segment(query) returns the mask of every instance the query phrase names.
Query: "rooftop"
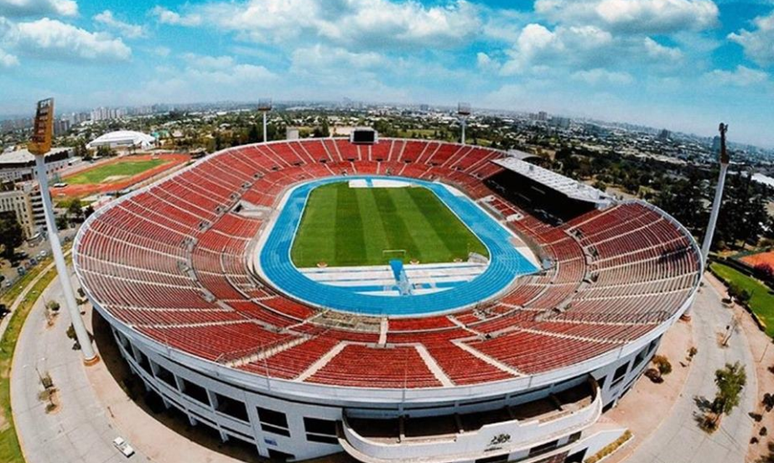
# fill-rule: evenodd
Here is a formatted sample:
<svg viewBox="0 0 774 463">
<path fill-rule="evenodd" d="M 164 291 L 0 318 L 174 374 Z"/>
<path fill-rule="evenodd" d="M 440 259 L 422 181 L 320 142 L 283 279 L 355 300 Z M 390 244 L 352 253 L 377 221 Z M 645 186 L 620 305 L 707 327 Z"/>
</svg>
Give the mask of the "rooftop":
<svg viewBox="0 0 774 463">
<path fill-rule="evenodd" d="M 35 156 L 27 149 L 23 149 L 0 155 L 0 167 L 4 164 L 17 164 L 34 162 Z M 72 148 L 64 147 L 52 148 L 50 152 L 45 155 L 48 157 L 64 151 L 70 150 Z"/>
<path fill-rule="evenodd" d="M 603 206 L 609 205 L 614 201 L 613 197 L 597 189 L 536 165 L 524 161 L 515 156 L 506 158 L 493 160 L 493 162 L 507 169 L 520 174 L 561 193 L 572 199 L 593 203 Z"/>
</svg>

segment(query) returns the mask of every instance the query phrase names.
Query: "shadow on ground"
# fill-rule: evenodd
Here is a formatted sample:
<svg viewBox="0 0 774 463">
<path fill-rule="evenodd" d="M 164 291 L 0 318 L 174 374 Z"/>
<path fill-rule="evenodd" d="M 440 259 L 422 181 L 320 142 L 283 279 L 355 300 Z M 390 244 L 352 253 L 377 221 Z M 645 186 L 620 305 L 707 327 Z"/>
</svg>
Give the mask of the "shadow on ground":
<svg viewBox="0 0 774 463">
<path fill-rule="evenodd" d="M 191 426 L 186 416 L 173 407 L 166 411 L 159 396 L 154 393 L 146 393 L 141 380 L 132 374 L 128 366 L 121 357 L 113 338 L 109 324 L 100 316 L 98 312 L 94 311 L 92 319 L 93 336 L 107 370 L 132 401 L 151 417 L 191 441 L 208 449 L 245 462 L 259 462 L 263 463 L 269 461 L 260 457 L 252 444 L 233 439 L 226 443 L 221 442 L 218 432 L 204 425 Z"/>
</svg>

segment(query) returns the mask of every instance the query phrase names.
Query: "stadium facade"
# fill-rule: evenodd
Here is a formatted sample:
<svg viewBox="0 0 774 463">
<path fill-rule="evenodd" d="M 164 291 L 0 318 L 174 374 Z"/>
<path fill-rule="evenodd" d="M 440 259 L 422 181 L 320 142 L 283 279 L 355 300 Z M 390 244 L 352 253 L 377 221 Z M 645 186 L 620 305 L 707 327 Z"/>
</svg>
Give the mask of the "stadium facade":
<svg viewBox="0 0 774 463">
<path fill-rule="evenodd" d="M 493 149 L 440 142 L 381 138 L 374 144 L 354 144 L 344 139 L 286 141 L 230 148 L 208 157 L 162 181 L 121 198 L 91 216 L 79 232 L 74 248 L 75 272 L 95 308 L 109 323 L 123 357 L 148 390 L 185 414 L 193 425 L 209 427 L 224 440 L 239 440 L 255 447 L 261 456 L 283 460 L 302 460 L 343 452 L 363 462 L 425 461 L 430 462 L 581 462 L 618 438 L 625 429 L 599 417 L 622 397 L 645 371 L 664 334 L 692 304 L 702 271 L 698 247 L 689 233 L 666 213 L 641 201 L 619 201 L 591 188 Z M 480 303 L 422 315 L 380 315 L 335 309 L 275 287 L 254 264 L 284 207 L 304 207 L 286 200 L 293 188 L 321 179 L 354 176 L 418 179 L 451 187 L 513 234 L 514 242 L 526 245 L 540 266 L 537 272 L 517 276 Z M 275 252 L 270 258 L 289 261 L 289 256 Z M 471 279 L 470 291 L 487 279 Z"/>
</svg>

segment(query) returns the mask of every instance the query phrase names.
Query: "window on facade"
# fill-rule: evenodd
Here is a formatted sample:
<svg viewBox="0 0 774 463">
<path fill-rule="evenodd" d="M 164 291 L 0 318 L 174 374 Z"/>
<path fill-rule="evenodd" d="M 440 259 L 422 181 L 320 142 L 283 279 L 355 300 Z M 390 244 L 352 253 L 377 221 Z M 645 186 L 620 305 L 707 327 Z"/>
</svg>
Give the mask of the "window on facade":
<svg viewBox="0 0 774 463">
<path fill-rule="evenodd" d="M 647 348 L 643 348 L 638 354 L 635 360 L 634 364 L 638 366 L 644 361 L 648 353 L 648 349 Z"/>
<path fill-rule="evenodd" d="M 245 422 L 249 421 L 245 404 L 241 401 L 225 396 L 216 393 L 216 395 L 218 406 L 217 410 L 222 413 L 231 417 Z"/>
<path fill-rule="evenodd" d="M 619 383 L 623 379 L 627 372 L 628 368 L 628 364 L 624 364 L 624 365 L 619 366 L 616 370 L 614 374 L 612 384 L 615 385 Z"/>
<path fill-rule="evenodd" d="M 177 390 L 177 387 L 174 376 L 171 372 L 162 366 L 158 365 L 157 370 L 156 377 L 171 387 Z"/>
<path fill-rule="evenodd" d="M 304 417 L 304 422 L 307 441 L 331 444 L 337 444 L 338 442 L 336 428 L 336 422 L 332 420 L 328 420 Z"/>
<path fill-rule="evenodd" d="M 267 409 L 261 407 L 257 407 L 258 414 L 262 430 L 273 433 L 290 437 L 286 415 L 283 413 Z"/>
<path fill-rule="evenodd" d="M 137 354 L 136 359 L 139 366 L 147 373 L 152 375 L 152 371 L 151 368 L 150 363 L 146 355 L 142 354 L 144 353 L 138 351 Z"/>
<path fill-rule="evenodd" d="M 187 396 L 203 404 L 210 405 L 210 401 L 206 389 L 198 385 L 184 379 L 183 380 L 183 393 Z"/>
<path fill-rule="evenodd" d="M 556 449 L 558 445 L 558 440 L 553 440 L 555 441 L 548 442 L 532 448 L 530 449 L 529 456 L 534 456 L 542 454 L 552 450 Z"/>
</svg>

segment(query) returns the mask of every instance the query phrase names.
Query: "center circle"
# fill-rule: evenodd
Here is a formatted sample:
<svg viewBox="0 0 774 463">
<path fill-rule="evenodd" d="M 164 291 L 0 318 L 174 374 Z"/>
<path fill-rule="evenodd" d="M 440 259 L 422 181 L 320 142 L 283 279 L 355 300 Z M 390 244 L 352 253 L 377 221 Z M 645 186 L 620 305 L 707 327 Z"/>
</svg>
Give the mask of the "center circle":
<svg viewBox="0 0 774 463">
<path fill-rule="evenodd" d="M 504 224 L 500 223 L 460 191 L 446 184 L 393 176 L 357 175 L 316 179 L 297 185 L 285 193 L 266 229 L 259 237 L 251 263 L 252 270 L 260 279 L 292 298 L 314 306 L 363 315 L 396 317 L 432 315 L 460 310 L 502 295 L 519 276 L 539 271 L 537 259 Z M 379 197 L 366 204 L 350 204 L 359 197 L 371 199 L 372 195 Z M 430 207 L 435 213 L 411 214 L 410 208 L 424 209 Z M 312 193 L 321 188 L 312 209 L 308 210 Z M 454 232 L 468 234 L 453 243 Z M 321 231 L 308 228 L 328 224 Z M 456 246 L 444 246 L 443 239 Z M 411 238 L 431 235 L 425 240 Z M 410 200 L 400 202 L 412 192 Z M 460 250 L 460 240 L 464 239 L 464 248 Z M 394 249 L 387 243 L 399 243 Z M 300 230 L 303 221 L 310 222 Z M 422 189 L 427 191 L 411 191 L 407 189 Z M 445 252 L 454 247 L 457 252 Z M 460 229 L 454 216 L 464 228 Z M 389 218 L 379 217 L 386 212 Z M 307 220 L 304 213 L 313 215 Z M 432 262 L 421 262 L 426 257 Z"/>
</svg>

